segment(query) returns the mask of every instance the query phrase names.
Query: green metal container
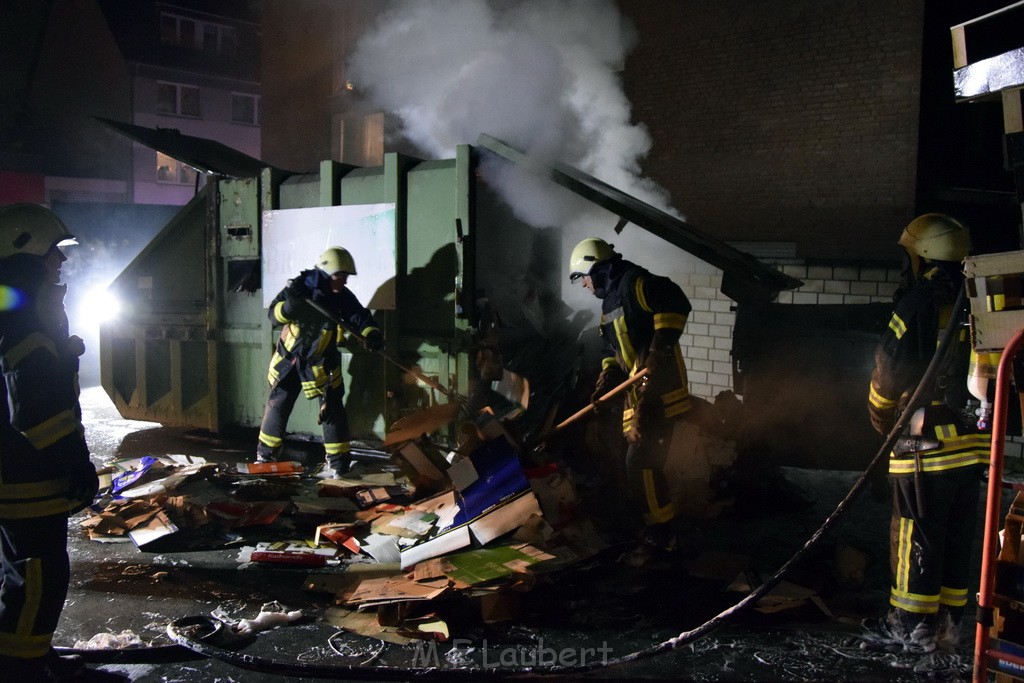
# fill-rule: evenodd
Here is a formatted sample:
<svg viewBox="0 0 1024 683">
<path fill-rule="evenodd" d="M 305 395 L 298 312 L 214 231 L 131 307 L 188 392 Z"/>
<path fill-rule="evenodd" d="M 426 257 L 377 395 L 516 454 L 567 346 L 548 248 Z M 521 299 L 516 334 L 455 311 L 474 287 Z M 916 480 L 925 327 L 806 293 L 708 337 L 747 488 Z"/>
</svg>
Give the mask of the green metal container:
<svg viewBox="0 0 1024 683">
<path fill-rule="evenodd" d="M 427 161 L 390 153 L 380 168 L 357 168 L 325 160 L 318 174 L 295 175 L 268 168 L 259 177 L 210 181 L 117 278 L 109 289 L 124 303 L 125 315 L 101 329 L 101 383 L 123 417 L 218 431 L 227 426 L 259 426 L 269 389 L 267 366 L 277 335 L 266 314 L 265 302 L 279 290 L 263 292 L 262 275 L 277 271 L 274 252 L 264 249 L 264 218 L 294 209 L 364 205 L 393 205 L 394 310 L 374 310 L 385 331 L 388 355 L 400 361 L 397 365 L 357 347 L 343 353 L 347 406 L 355 437 L 383 437 L 386 427 L 412 410 L 449 399 L 398 368 L 418 369 L 453 392 L 465 393 L 469 379 L 465 341 L 472 314 L 472 297 L 462 297 L 456 286 L 473 287 L 472 254 L 463 255 L 461 247 L 473 234 L 474 156 L 470 146 L 460 146 L 454 159 Z M 299 400 L 289 423 L 289 431 L 318 433 L 314 401 Z"/>
</svg>

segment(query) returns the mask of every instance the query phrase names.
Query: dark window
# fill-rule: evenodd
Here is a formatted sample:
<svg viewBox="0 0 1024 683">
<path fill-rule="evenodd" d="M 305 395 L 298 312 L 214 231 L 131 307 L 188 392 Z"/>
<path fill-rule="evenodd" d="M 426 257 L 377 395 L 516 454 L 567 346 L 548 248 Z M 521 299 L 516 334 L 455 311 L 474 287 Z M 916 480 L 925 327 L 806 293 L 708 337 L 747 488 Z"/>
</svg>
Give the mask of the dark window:
<svg viewBox="0 0 1024 683">
<path fill-rule="evenodd" d="M 202 24 L 203 32 L 203 40 L 202 47 L 207 50 L 217 50 L 218 46 L 218 26 L 211 24 L 205 23 Z"/>
<path fill-rule="evenodd" d="M 160 38 L 162 43 L 167 44 L 175 44 L 178 42 L 177 31 L 177 17 L 164 13 L 160 19 Z"/>
<path fill-rule="evenodd" d="M 198 47 L 196 44 L 196 23 L 192 20 L 181 18 L 179 25 L 179 40 L 181 45 L 187 47 Z"/>
<path fill-rule="evenodd" d="M 232 95 L 232 121 L 238 123 L 244 123 L 253 124 L 258 123 L 258 98 L 253 95 L 234 93 Z"/>
<path fill-rule="evenodd" d="M 177 88 L 174 84 L 159 83 L 157 97 L 157 112 L 165 114 L 177 114 Z"/>
<path fill-rule="evenodd" d="M 185 115 L 196 116 L 200 116 L 199 97 L 199 88 L 187 86 L 179 86 L 180 98 L 180 113 Z"/>
<path fill-rule="evenodd" d="M 157 86 L 157 104 L 156 108 L 158 113 L 172 115 L 179 115 L 196 117 L 200 116 L 200 92 L 198 87 L 180 84 L 159 82 Z"/>
</svg>

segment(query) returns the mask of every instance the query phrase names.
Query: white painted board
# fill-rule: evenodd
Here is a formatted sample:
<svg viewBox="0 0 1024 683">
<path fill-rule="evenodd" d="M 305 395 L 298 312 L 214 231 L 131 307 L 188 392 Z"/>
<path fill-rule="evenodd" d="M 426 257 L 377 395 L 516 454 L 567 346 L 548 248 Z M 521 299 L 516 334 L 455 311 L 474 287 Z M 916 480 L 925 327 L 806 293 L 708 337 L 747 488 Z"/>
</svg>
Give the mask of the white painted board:
<svg viewBox="0 0 1024 683">
<path fill-rule="evenodd" d="M 374 310 L 393 310 L 396 306 L 395 203 L 355 205 L 274 210 L 262 212 L 262 269 L 263 305 L 267 306 L 288 281 L 302 271 L 315 267 L 316 260 L 328 247 L 338 246 L 345 248 L 352 254 L 358 275 L 350 277 L 347 285 L 363 305 Z"/>
</svg>

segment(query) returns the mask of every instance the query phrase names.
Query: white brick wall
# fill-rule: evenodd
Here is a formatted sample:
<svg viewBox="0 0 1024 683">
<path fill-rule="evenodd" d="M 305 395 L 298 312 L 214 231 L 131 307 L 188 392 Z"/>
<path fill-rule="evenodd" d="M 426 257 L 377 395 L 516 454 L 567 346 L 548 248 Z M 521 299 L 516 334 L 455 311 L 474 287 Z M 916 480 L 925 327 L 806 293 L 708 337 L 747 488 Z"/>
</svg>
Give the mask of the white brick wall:
<svg viewBox="0 0 1024 683">
<path fill-rule="evenodd" d="M 712 401 L 719 392 L 732 389 L 732 337 L 735 320 L 732 301 L 720 293 L 721 271 L 710 273 L 694 273 L 677 276 L 693 307 L 685 332 L 680 341 L 687 364 L 691 393 Z M 803 281 L 804 285 L 798 289 L 781 292 L 777 301 L 786 304 L 858 304 L 891 301 L 900 277 L 899 269 L 872 265 L 863 266 L 844 264 L 825 265 L 820 263 L 810 264 L 794 259 L 783 259 L 773 264 L 783 272 Z"/>
<path fill-rule="evenodd" d="M 718 393 L 732 388 L 731 348 L 735 314 L 731 309 L 733 302 L 719 291 L 721 284 L 721 272 L 716 270 L 713 274 L 695 273 L 682 276 L 680 284 L 689 298 L 693 308 L 680 341 L 686 361 L 691 393 L 712 401 Z"/>
<path fill-rule="evenodd" d="M 677 277 L 694 308 L 680 341 L 688 370 L 691 393 L 710 401 L 721 391 L 732 390 L 732 335 L 735 321 L 734 302 L 720 292 L 721 274 L 720 270 L 714 274 L 691 274 Z M 778 302 L 788 304 L 852 304 L 890 302 L 900 280 L 900 269 L 879 266 L 809 265 L 788 259 L 774 265 L 783 272 L 804 282 L 803 287 L 779 293 Z M 1024 437 L 1008 437 L 1005 452 L 1006 458 L 1024 458 Z"/>
</svg>

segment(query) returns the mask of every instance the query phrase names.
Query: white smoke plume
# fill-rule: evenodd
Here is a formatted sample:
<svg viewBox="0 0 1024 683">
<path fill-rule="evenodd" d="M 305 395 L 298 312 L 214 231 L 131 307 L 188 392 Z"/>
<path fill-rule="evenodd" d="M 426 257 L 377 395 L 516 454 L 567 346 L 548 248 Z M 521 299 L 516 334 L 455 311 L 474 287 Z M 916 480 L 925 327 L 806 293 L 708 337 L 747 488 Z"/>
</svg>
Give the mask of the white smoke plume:
<svg viewBox="0 0 1024 683">
<path fill-rule="evenodd" d="M 505 141 L 542 163 L 559 161 L 579 168 L 629 194 L 667 210 L 668 194 L 654 183 L 640 177 L 640 163 L 652 144 L 644 126 L 630 122 L 630 105 L 623 92 L 619 72 L 636 38 L 633 27 L 619 12 L 612 0 L 418 0 L 399 0 L 390 4 L 373 30 L 360 41 L 347 66 L 355 84 L 375 106 L 399 116 L 406 136 L 426 153 L 443 159 L 453 155 L 455 144 L 474 144 L 482 132 Z M 482 169 L 523 222 L 540 227 L 563 224 L 578 216 L 581 203 L 546 180 L 535 179 L 521 168 L 503 162 Z"/>
</svg>

